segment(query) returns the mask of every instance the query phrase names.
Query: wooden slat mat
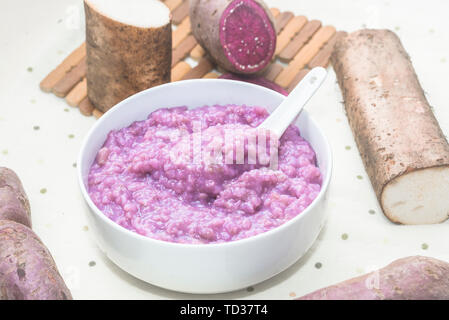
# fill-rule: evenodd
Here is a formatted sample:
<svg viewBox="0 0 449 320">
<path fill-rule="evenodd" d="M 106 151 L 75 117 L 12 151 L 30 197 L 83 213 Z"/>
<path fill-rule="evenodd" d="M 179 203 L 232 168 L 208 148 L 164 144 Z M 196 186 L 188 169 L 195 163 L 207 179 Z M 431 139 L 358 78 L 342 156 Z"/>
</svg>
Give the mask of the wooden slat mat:
<svg viewBox="0 0 449 320">
<path fill-rule="evenodd" d="M 281 12 L 276 7 L 271 9 L 274 16 L 278 35 L 275 57 L 272 63 L 265 72 L 264 76 L 269 80 L 273 81 L 290 92 L 311 68 L 318 66 L 327 67 L 336 39 L 345 32 L 337 32 L 333 26 L 324 26 L 319 20 L 309 20 L 303 16 L 296 16 L 290 11 Z M 190 20 L 188 14 L 188 0 L 164 0 L 172 13 L 172 22 L 174 26 L 173 35 L 172 81 L 200 78 L 218 78 L 221 73 L 207 57 L 204 50 L 196 41 L 191 32 Z M 87 97 L 86 70 L 86 48 L 84 42 L 59 64 L 40 84 L 40 88 L 46 92 L 51 92 L 60 97 L 64 98 L 71 107 L 78 107 L 81 113 L 86 116 L 93 115 L 97 118 L 101 117 L 102 112 L 94 108 Z M 193 67 L 185 61 L 189 57 L 198 62 Z"/>
</svg>

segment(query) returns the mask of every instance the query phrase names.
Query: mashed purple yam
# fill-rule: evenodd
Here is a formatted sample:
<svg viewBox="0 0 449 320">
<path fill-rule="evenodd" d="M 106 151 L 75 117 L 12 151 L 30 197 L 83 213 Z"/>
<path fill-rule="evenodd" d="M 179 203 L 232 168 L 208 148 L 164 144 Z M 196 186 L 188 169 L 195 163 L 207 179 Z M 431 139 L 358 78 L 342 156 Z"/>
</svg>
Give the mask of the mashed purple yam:
<svg viewBox="0 0 449 320">
<path fill-rule="evenodd" d="M 233 132 L 251 130 L 259 125 L 269 114 L 264 108 L 233 105 L 221 106 L 207 106 L 190 110 L 185 107 L 156 110 L 144 121 L 135 122 L 126 128 L 110 132 L 106 141 L 90 170 L 88 184 L 90 197 L 100 210 L 113 221 L 130 230 L 151 238 L 180 243 L 215 243 L 232 241 L 250 237 L 275 228 L 301 213 L 317 196 L 321 187 L 321 174 L 316 165 L 315 152 L 301 136 L 297 127 L 291 125 L 279 141 L 277 170 L 270 169 L 262 162 L 251 163 L 246 154 L 244 164 L 207 164 L 203 161 L 192 161 L 196 156 L 191 151 L 198 124 L 201 128 L 200 147 L 202 151 L 207 145 L 223 143 L 223 131 L 229 129 Z"/>
</svg>

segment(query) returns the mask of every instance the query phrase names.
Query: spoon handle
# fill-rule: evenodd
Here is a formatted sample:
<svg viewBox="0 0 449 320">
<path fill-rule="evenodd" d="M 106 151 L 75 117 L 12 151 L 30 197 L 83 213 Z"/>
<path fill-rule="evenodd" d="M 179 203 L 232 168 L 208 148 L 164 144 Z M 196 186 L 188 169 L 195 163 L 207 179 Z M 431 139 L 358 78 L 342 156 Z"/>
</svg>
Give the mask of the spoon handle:
<svg viewBox="0 0 449 320">
<path fill-rule="evenodd" d="M 268 129 L 279 138 L 281 137 L 289 125 L 295 120 L 302 110 L 304 106 L 310 99 L 325 80 L 328 71 L 321 67 L 316 67 L 311 70 L 292 91 L 288 96 L 259 127 L 260 128 Z"/>
</svg>

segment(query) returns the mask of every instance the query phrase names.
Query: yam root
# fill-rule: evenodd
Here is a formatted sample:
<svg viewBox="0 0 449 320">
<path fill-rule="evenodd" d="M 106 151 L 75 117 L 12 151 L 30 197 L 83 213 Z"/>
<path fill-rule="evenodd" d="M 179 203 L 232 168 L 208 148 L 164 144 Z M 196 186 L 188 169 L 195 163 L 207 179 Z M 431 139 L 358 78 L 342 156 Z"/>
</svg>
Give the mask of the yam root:
<svg viewBox="0 0 449 320">
<path fill-rule="evenodd" d="M 11 220 L 31 228 L 31 221 L 30 204 L 21 182 L 15 172 L 7 168 L 0 167 L 0 220 Z"/>
<path fill-rule="evenodd" d="M 65 284 L 56 267 L 56 265 L 50 253 L 35 233 L 27 227 L 21 224 L 12 221 L 0 220 L 0 300 L 67 300 L 72 299 L 71 293 Z"/>
<path fill-rule="evenodd" d="M 367 172 L 384 213 L 391 221 L 404 224 L 430 224 L 443 222 L 449 217 L 449 145 L 431 109 L 416 75 L 409 57 L 397 36 L 389 30 L 361 30 L 338 38 L 332 57 L 332 61 L 344 99 L 347 116 Z"/>
<path fill-rule="evenodd" d="M 429 257 L 414 256 L 396 260 L 387 266 L 379 270 L 340 283 L 329 287 L 318 290 L 298 299 L 301 300 L 449 300 L 449 263 Z"/>
<path fill-rule="evenodd" d="M 271 61 L 276 48 L 276 33 L 273 15 L 262 0 L 190 0 L 190 16 L 192 27 L 192 31 L 199 44 L 204 48 L 218 65 L 228 71 L 243 74 L 257 73 L 267 67 Z"/>
<path fill-rule="evenodd" d="M 133 94 L 148 88 L 165 83 L 170 82 L 172 45 L 172 35 L 169 9 L 162 2 L 155 0 L 130 0 L 126 1 L 112 0 L 84 0 L 86 20 L 87 78 L 88 96 L 95 107 L 104 112 L 119 102 Z"/>
</svg>

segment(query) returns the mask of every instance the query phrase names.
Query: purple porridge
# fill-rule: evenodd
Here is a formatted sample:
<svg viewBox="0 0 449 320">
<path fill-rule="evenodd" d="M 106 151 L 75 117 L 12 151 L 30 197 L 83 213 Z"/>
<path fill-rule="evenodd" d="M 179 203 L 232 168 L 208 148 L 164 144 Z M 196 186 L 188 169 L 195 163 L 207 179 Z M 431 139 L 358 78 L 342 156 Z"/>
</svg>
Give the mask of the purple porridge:
<svg viewBox="0 0 449 320">
<path fill-rule="evenodd" d="M 320 190 L 322 178 L 316 163 L 315 153 L 307 141 L 302 138 L 297 127 L 290 126 L 279 141 L 279 147 L 267 140 L 256 139 L 265 148 L 262 152 L 254 151 L 247 139 L 239 139 L 240 133 L 251 133 L 269 114 L 264 108 L 235 105 L 220 106 L 216 105 L 192 109 L 181 107 L 157 110 L 149 115 L 147 120 L 135 122 L 126 128 L 111 131 L 90 170 L 88 181 L 89 195 L 98 208 L 108 217 L 123 227 L 150 238 L 179 243 L 221 243 L 247 238 L 273 229 L 300 214 L 317 196 Z M 231 148 L 225 143 L 228 131 L 236 135 Z M 275 153 L 277 162 L 274 170 L 266 160 Z M 243 149 L 243 157 L 239 163 L 237 148 Z M 219 151 L 210 153 L 210 145 Z"/>
</svg>

